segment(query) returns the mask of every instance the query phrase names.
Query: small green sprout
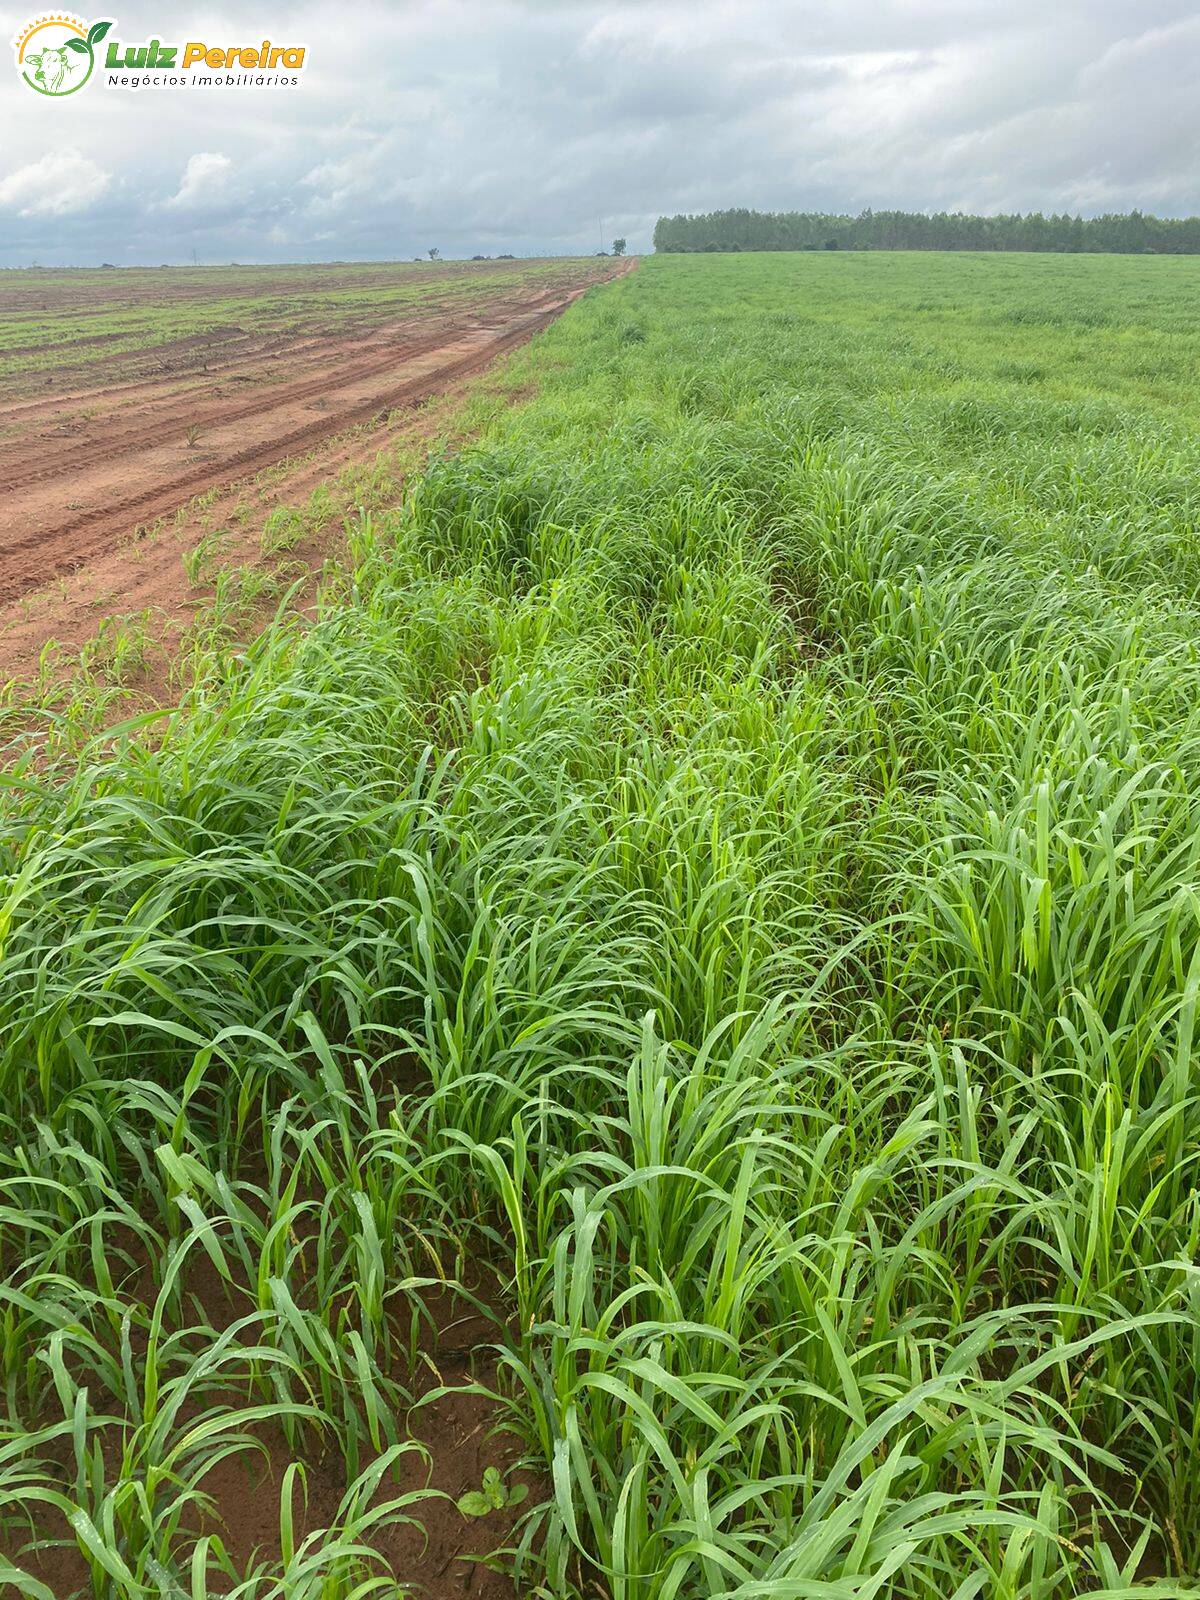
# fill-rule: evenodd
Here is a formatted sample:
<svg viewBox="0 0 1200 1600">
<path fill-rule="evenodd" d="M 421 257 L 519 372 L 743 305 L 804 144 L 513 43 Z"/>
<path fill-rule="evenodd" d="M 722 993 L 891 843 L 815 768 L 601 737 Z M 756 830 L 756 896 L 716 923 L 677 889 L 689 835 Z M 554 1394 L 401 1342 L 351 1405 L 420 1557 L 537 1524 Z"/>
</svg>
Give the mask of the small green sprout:
<svg viewBox="0 0 1200 1600">
<path fill-rule="evenodd" d="M 481 1489 L 468 1491 L 458 1498 L 456 1504 L 463 1517 L 476 1518 L 486 1517 L 494 1511 L 514 1507 L 524 1500 L 528 1493 L 528 1485 L 521 1484 L 505 1485 L 498 1468 L 489 1467 L 484 1471 Z"/>
</svg>

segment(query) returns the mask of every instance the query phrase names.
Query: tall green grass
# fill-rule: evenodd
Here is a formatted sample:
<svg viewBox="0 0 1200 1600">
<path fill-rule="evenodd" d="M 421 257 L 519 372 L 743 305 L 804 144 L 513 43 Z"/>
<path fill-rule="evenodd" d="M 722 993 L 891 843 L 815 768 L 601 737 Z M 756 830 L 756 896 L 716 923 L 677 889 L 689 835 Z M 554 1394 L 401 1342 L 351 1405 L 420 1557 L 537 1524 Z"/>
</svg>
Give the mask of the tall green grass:
<svg viewBox="0 0 1200 1600">
<path fill-rule="evenodd" d="M 657 1600 L 720 1595 L 1032 1599 L 1186 1593 L 1200 1561 L 1195 1026 L 1199 981 L 1196 450 L 1172 399 L 1188 354 L 1154 338 L 1155 373 L 1137 378 L 1139 330 L 1172 323 L 1186 263 L 912 261 L 658 260 L 580 304 L 521 360 L 540 395 L 457 458 L 434 463 L 393 514 L 357 520 L 349 589 L 306 630 L 284 624 L 200 683 L 161 743 L 98 750 L 75 770 L 15 774 L 6 806 L 0 939 L 0 1314 L 4 1321 L 6 1536 L 16 1593 L 41 1594 L 28 1539 L 69 1541 L 96 1596 L 394 1594 L 375 1536 L 389 1519 L 422 1516 L 418 1348 L 435 1290 L 479 1291 L 478 1261 L 498 1270 L 496 1412 L 543 1474 L 511 1551 L 519 1593 Z M 218 1462 L 263 1451 L 269 1435 L 301 1462 L 340 1462 L 346 1499 L 329 1529 L 297 1531 L 295 1475 L 281 1494 L 279 1551 L 239 1566 L 203 1503 Z M 1086 294 L 1112 336 L 1079 336 L 1069 314 Z M 1000 340 L 1048 377 L 993 370 Z"/>
</svg>

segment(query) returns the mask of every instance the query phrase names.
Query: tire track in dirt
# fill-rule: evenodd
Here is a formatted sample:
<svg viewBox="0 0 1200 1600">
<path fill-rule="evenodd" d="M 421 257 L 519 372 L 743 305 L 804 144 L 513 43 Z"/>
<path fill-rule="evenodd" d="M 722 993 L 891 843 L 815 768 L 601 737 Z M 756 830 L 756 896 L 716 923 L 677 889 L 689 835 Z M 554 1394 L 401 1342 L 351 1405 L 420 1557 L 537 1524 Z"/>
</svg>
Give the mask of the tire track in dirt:
<svg viewBox="0 0 1200 1600">
<path fill-rule="evenodd" d="M 262 412 L 264 399 L 272 406 L 286 404 L 349 385 L 442 346 L 456 319 L 460 333 L 471 320 L 483 327 L 504 326 L 513 317 L 570 303 L 553 293 L 528 302 L 501 303 L 490 318 L 482 321 L 475 311 L 453 320 L 443 311 L 426 318 L 408 318 L 370 330 L 358 348 L 379 353 L 346 358 L 346 339 L 316 339 L 289 347 L 276 346 L 258 353 L 257 367 L 265 357 L 285 355 L 289 367 L 305 364 L 320 369 L 316 377 L 273 386 L 264 383 L 240 408 L 226 404 L 199 404 L 190 418 L 198 426 L 235 421 Z M 252 369 L 244 374 L 229 372 L 237 363 L 230 362 L 226 368 L 206 368 L 203 372 L 164 377 L 159 383 L 115 386 L 0 408 L 0 428 L 10 421 L 54 420 L 68 403 L 98 404 L 113 399 L 122 387 L 146 393 L 148 399 L 127 420 L 132 426 L 105 430 L 103 438 L 56 453 L 54 466 L 36 465 L 4 464 L 8 449 L 0 440 L 0 480 L 10 492 L 48 476 L 112 457 L 115 452 L 148 448 L 169 438 L 178 421 L 141 426 L 137 418 L 161 412 L 161 398 L 152 393 L 156 389 L 171 391 L 170 398 L 180 398 L 180 377 L 193 377 L 192 392 L 207 388 L 211 398 L 213 382 L 261 382 Z M 28 453 L 28 441 L 23 440 L 15 447 Z M 330 365 L 330 358 L 342 357 L 339 364 Z M 412 331 L 398 346 L 396 339 Z"/>
<path fill-rule="evenodd" d="M 347 347 L 355 342 L 343 327 L 294 334 L 266 333 L 237 329 L 237 340 L 221 339 L 221 329 L 183 339 L 163 347 L 164 355 L 154 373 L 85 388 L 69 389 L 34 397 L 23 395 L 0 404 L 0 482 L 5 482 L 3 460 L 6 451 L 24 446 L 27 440 L 5 441 L 4 434 L 13 423 L 24 429 L 40 421 L 60 421 L 69 406 L 101 407 L 119 401 L 123 409 L 137 401 L 137 415 L 161 403 L 162 397 L 188 384 L 192 393 L 212 389 L 213 383 L 259 381 L 255 375 L 266 361 L 285 358 L 291 366 L 314 365 L 331 357 L 344 358 Z M 444 327 L 457 310 L 459 317 L 489 327 L 491 315 L 519 310 L 524 302 L 499 299 L 492 305 L 473 304 L 464 308 L 454 296 L 424 302 L 421 310 L 365 327 L 356 339 L 364 346 L 409 333 L 425 336 L 432 330 Z M 56 377 L 71 376 L 71 368 L 55 368 Z M 191 354 L 202 358 L 202 365 L 187 364 Z"/>
<path fill-rule="evenodd" d="M 349 387 L 444 346 L 446 341 L 444 333 L 390 347 L 372 359 L 353 361 L 325 369 L 315 378 L 259 391 L 240 405 L 207 404 L 194 406 L 189 414 L 190 424 L 199 428 L 228 425 L 270 410 L 281 409 Z M 115 454 L 128 454 L 179 440 L 180 424 L 177 414 L 146 426 L 115 431 L 85 445 L 57 452 L 52 466 L 43 464 L 3 474 L 6 491 L 12 492 L 101 461 L 109 462 Z"/>
</svg>

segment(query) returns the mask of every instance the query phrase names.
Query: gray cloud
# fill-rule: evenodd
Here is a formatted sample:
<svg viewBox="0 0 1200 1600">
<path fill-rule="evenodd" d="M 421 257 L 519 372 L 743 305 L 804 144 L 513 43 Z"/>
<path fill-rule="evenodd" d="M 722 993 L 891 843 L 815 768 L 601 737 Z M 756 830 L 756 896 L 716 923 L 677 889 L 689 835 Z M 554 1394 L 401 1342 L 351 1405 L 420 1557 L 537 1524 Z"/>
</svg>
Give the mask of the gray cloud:
<svg viewBox="0 0 1200 1600">
<path fill-rule="evenodd" d="M 401 6 L 370 0 L 354 9 L 305 3 L 268 14 L 222 0 L 191 7 L 117 9 L 119 38 L 139 41 L 157 29 L 219 42 L 269 35 L 307 43 L 310 63 L 297 90 L 119 91 L 98 82 L 58 103 L 30 93 L 7 61 L 0 78 L 0 263 L 182 260 L 270 260 L 412 255 L 435 243 L 447 254 L 595 250 L 601 227 L 645 249 L 657 214 L 740 203 L 766 208 L 1122 209 L 1137 205 L 1175 214 L 1200 211 L 1200 132 L 1193 91 L 1200 62 L 1200 18 L 1178 0 L 1006 0 L 735 0 L 410 0 Z M 27 18 L 11 8 L 0 11 L 0 35 L 12 37 Z"/>
</svg>

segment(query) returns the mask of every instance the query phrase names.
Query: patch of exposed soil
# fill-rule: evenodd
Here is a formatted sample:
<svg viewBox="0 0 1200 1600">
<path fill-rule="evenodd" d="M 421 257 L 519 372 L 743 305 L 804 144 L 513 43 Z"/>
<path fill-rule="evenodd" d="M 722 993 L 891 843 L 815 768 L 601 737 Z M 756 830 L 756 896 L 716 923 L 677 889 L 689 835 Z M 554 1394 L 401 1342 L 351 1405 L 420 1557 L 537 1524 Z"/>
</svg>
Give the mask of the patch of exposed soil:
<svg viewBox="0 0 1200 1600">
<path fill-rule="evenodd" d="M 395 1417 L 403 1441 L 418 1447 L 404 1452 L 371 1498 L 375 1508 L 410 1494 L 418 1498 L 369 1529 L 363 1543 L 398 1580 L 434 1600 L 470 1595 L 475 1600 L 513 1600 L 514 1590 L 500 1554 L 513 1541 L 519 1520 L 552 1493 L 550 1482 L 517 1466 L 518 1448 L 512 1436 L 498 1429 L 504 1413 L 488 1395 L 469 1391 L 494 1388 L 501 1315 L 499 1284 L 488 1270 L 468 1296 L 451 1285 L 423 1290 L 415 1371 L 395 1373 L 412 1397 L 411 1408 Z M 335 1448 L 324 1454 L 294 1449 L 278 1423 L 256 1421 L 241 1429 L 247 1446 L 218 1460 L 199 1482 L 210 1509 L 184 1521 L 190 1535 L 218 1535 L 238 1572 L 282 1560 L 281 1499 L 293 1462 L 303 1469 L 290 1491 L 294 1546 L 337 1525 L 339 1508 L 348 1485 L 346 1463 Z M 12 1527 L 0 1541 L 0 1554 L 61 1597 L 90 1592 L 88 1567 L 61 1512 L 44 1507 L 35 1526 L 22 1536 Z M 187 1295 L 210 1327 L 223 1332 L 246 1311 L 199 1253 L 188 1269 Z M 520 1504 L 471 1519 L 456 1506 L 461 1495 L 479 1488 L 488 1467 L 497 1469 L 507 1486 L 523 1485 L 528 1493 Z M 110 1471 L 116 1472 L 120 1458 L 120 1430 L 110 1425 L 94 1433 Z M 69 1439 L 42 1458 L 56 1463 L 67 1493 L 74 1475 Z M 156 1289 L 145 1259 L 125 1287 L 144 1302 Z M 180 1422 L 194 1422 L 218 1400 L 210 1390 L 199 1403 L 185 1402 Z M 231 1390 L 226 1401 L 232 1414 L 247 1406 L 247 1393 Z M 369 1467 L 372 1456 L 368 1445 L 358 1470 Z M 42 1422 L 55 1420 L 52 1400 Z"/>
<path fill-rule="evenodd" d="M 630 262 L 566 262 L 548 289 L 544 280 L 521 281 L 477 304 L 459 294 L 425 304 L 419 313 L 381 324 L 313 331 L 281 348 L 253 339 L 248 351 L 233 337 L 214 353 L 211 340 L 187 339 L 161 353 L 164 374 L 92 388 L 61 389 L 47 399 L 16 398 L 0 405 L 0 680 L 31 676 L 47 639 L 77 652 L 105 614 L 152 613 L 162 625 L 186 624 L 198 603 L 180 559 L 204 534 L 198 518 L 181 516 L 181 508 L 221 500 L 225 513 L 245 503 L 251 479 L 269 475 L 269 492 L 253 491 L 258 506 L 292 503 L 350 463 L 371 461 L 384 446 L 422 429 L 417 409 L 433 397 L 461 389 L 501 356 L 531 339 L 591 285 L 629 269 Z M 318 565 L 337 535 L 327 541 L 292 554 Z"/>
</svg>

